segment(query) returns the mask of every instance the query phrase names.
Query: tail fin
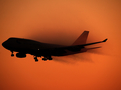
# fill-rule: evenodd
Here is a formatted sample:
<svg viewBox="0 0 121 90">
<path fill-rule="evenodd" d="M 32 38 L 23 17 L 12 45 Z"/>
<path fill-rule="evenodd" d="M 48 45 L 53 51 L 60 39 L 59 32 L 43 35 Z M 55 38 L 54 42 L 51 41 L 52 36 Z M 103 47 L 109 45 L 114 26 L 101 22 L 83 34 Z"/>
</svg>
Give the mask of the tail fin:
<svg viewBox="0 0 121 90">
<path fill-rule="evenodd" d="M 78 45 L 85 44 L 89 33 L 89 31 L 84 31 L 77 39 L 72 45 L 73 46 L 74 45 Z"/>
</svg>

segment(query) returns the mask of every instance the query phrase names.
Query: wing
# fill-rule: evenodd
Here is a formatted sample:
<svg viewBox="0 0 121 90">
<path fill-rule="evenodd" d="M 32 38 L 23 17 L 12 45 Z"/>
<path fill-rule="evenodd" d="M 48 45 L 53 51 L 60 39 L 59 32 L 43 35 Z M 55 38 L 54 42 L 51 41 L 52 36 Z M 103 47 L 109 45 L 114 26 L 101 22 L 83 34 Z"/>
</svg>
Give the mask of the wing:
<svg viewBox="0 0 121 90">
<path fill-rule="evenodd" d="M 64 50 L 75 51 L 80 51 L 81 48 L 85 48 L 83 47 L 86 46 L 95 44 L 102 43 L 107 41 L 107 40 L 106 38 L 105 40 L 97 42 L 84 44 L 81 45 L 69 46 L 58 48 L 56 49 L 60 50 Z"/>
</svg>

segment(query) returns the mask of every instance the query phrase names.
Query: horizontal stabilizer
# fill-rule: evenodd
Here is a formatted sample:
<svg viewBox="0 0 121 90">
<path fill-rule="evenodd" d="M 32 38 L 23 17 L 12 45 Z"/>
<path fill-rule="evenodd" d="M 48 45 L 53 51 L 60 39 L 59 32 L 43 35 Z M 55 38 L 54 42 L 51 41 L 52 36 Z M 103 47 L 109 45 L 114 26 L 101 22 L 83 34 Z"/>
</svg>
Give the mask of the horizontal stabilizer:
<svg viewBox="0 0 121 90">
<path fill-rule="evenodd" d="M 86 48 L 87 50 L 98 49 L 96 48 L 101 48 L 101 45 L 100 47 L 96 47 L 90 48 Z"/>
</svg>

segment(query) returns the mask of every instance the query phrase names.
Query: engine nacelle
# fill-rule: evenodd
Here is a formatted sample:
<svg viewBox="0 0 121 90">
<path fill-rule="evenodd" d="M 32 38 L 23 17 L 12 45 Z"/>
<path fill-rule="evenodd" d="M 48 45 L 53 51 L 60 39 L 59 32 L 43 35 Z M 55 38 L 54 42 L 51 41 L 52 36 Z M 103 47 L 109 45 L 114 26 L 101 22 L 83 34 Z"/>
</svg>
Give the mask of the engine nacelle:
<svg viewBox="0 0 121 90">
<path fill-rule="evenodd" d="M 16 57 L 21 58 L 25 58 L 26 56 L 26 54 L 22 53 L 18 53 L 17 52 Z"/>
</svg>

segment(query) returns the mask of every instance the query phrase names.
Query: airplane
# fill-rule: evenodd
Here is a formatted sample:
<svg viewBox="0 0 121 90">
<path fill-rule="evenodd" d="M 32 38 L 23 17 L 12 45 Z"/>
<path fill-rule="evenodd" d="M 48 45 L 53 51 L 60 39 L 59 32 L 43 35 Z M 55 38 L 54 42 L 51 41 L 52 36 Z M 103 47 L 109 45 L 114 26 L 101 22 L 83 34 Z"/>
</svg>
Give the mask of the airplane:
<svg viewBox="0 0 121 90">
<path fill-rule="evenodd" d="M 45 61 L 47 60 L 51 60 L 54 59 L 50 56 L 61 56 L 72 55 L 74 54 L 86 52 L 87 50 L 99 48 L 101 47 L 87 48 L 85 48 L 85 46 L 101 43 L 105 42 L 107 41 L 107 37 L 105 40 L 91 43 L 86 43 L 89 32 L 90 31 L 84 31 L 77 39 L 72 45 L 68 46 L 62 45 L 52 44 L 44 43 L 33 40 L 21 38 L 18 38 L 12 37 L 2 43 L 2 46 L 7 49 L 11 51 L 11 57 L 15 56 L 14 55 L 13 52 L 17 52 L 16 55 L 16 57 L 21 58 L 25 58 L 26 56 L 26 54 L 30 54 L 34 56 L 35 62 L 39 61 L 38 60 L 37 57 L 39 57 L 43 56 L 44 58 L 41 59 Z"/>
</svg>

